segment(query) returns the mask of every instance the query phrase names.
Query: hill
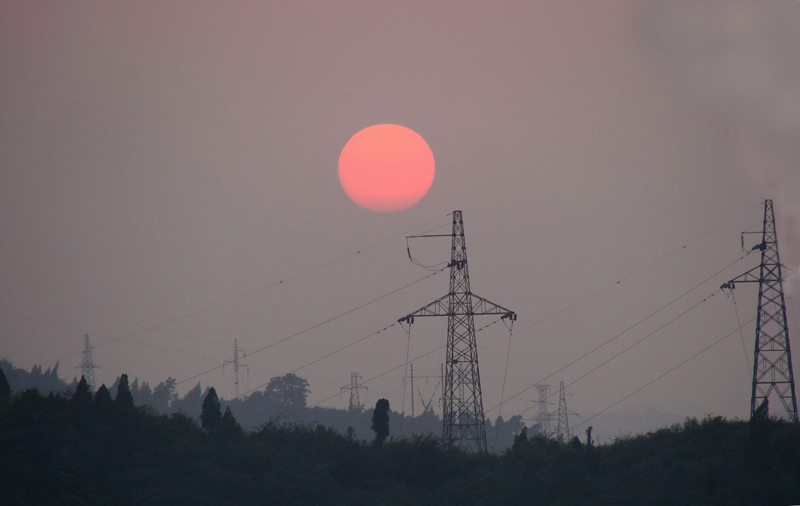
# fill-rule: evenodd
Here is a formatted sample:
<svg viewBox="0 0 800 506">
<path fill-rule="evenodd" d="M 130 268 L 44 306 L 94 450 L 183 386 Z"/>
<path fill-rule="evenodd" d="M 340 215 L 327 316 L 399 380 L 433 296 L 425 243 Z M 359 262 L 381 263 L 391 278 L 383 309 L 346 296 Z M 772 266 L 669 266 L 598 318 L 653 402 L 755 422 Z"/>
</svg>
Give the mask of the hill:
<svg viewBox="0 0 800 506">
<path fill-rule="evenodd" d="M 317 505 L 374 504 L 397 505 L 598 504 L 602 505 L 715 504 L 791 504 L 800 502 L 800 426 L 761 415 L 751 422 L 729 421 L 719 417 L 708 417 L 603 445 L 595 444 L 589 430 L 588 439 L 563 442 L 519 433 L 510 449 L 499 455 L 471 455 L 443 448 L 434 436 L 393 439 L 379 446 L 319 425 L 267 423 L 253 431 L 242 431 L 229 414 L 221 418 L 229 422 L 203 427 L 181 412 L 163 416 L 146 407 L 135 407 L 131 397 L 118 395 L 114 401 L 104 388 L 95 395 L 79 386 L 70 399 L 54 393 L 46 397 L 32 390 L 0 398 L 0 504 L 154 504 L 243 505 L 256 504 Z"/>
</svg>

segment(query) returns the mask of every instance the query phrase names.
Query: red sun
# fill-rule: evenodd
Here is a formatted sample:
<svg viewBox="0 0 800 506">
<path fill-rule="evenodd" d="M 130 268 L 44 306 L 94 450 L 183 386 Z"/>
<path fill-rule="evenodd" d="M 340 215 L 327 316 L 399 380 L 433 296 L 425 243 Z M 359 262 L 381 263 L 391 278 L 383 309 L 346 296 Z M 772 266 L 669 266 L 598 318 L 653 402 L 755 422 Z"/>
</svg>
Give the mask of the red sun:
<svg viewBox="0 0 800 506">
<path fill-rule="evenodd" d="M 368 127 L 356 133 L 345 145 L 340 155 L 338 169 L 340 182 L 347 195 L 357 204 L 367 209 L 380 212 L 393 212 L 407 209 L 421 200 L 431 187 L 434 178 L 435 168 L 433 153 L 423 138 L 411 129 L 399 125 L 387 124 L 380 124 Z"/>
</svg>

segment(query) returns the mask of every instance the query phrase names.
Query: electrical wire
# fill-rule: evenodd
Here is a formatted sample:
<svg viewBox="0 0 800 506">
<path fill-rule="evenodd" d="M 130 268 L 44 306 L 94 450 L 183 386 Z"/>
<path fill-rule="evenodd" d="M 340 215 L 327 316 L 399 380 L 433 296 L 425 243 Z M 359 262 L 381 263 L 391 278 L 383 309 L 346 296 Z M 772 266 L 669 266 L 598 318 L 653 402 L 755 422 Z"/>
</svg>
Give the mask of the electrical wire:
<svg viewBox="0 0 800 506">
<path fill-rule="evenodd" d="M 363 380 L 362 384 L 365 384 L 387 375 L 405 366 L 405 362 L 404 362 L 381 373 L 366 380 Z M 444 349 L 447 345 L 441 345 L 410 360 L 410 362 L 415 362 L 421 359 L 429 356 Z M 299 413 L 306 409 L 318 406 L 336 397 L 339 394 L 335 394 L 322 399 L 295 412 Z M 488 328 L 502 320 L 502 318 L 498 318 L 497 320 L 478 329 L 476 329 L 476 333 L 482 331 Z M 396 323 L 386 327 L 387 328 L 396 325 Z"/>
<path fill-rule="evenodd" d="M 498 417 L 502 415 L 502 409 L 504 401 L 504 391 L 505 391 L 507 375 L 510 358 L 510 353 L 511 345 L 513 330 L 513 321 L 512 319 L 508 328 L 509 332 L 508 341 L 507 354 L 504 371 L 503 381 L 501 391 L 501 397 L 499 407 Z"/>
<path fill-rule="evenodd" d="M 412 256 L 410 249 L 409 239 L 416 238 L 423 238 L 432 232 L 439 229 L 443 228 L 449 224 L 447 224 L 440 226 L 423 233 L 424 234 L 413 236 L 405 236 L 408 257 L 412 264 L 416 265 L 426 270 L 435 270 L 439 268 L 444 265 L 448 265 L 448 261 L 441 262 L 433 265 L 425 265 L 423 264 Z M 452 237 L 449 234 L 448 237 Z"/>
<path fill-rule="evenodd" d="M 407 346 L 405 362 L 405 367 L 403 381 L 403 394 L 401 406 L 401 413 L 404 414 L 405 412 L 406 387 L 407 383 L 406 379 L 408 376 L 408 370 L 410 347 L 411 330 L 411 326 L 409 325 L 406 331 L 407 335 Z M 401 435 L 403 431 L 403 425 L 404 415 L 401 419 L 400 428 Z M 413 402 L 413 390 L 412 392 L 412 404 Z"/>
<path fill-rule="evenodd" d="M 509 398 L 509 400 L 516 398 L 525 393 L 544 381 L 587 357 L 601 348 L 607 345 L 615 340 L 659 313 L 692 292 L 696 289 L 726 270 L 747 256 L 752 252 L 748 252 L 743 255 L 686 291 L 665 305 L 641 319 L 637 322 L 605 341 L 595 347 L 547 376 L 541 380 L 528 387 Z M 499 405 L 495 405 L 486 412 L 490 412 L 499 407 Z"/>
<path fill-rule="evenodd" d="M 738 308 L 735 297 L 734 290 L 730 290 L 730 294 L 733 301 L 737 322 L 739 329 L 744 357 L 748 373 L 752 382 L 752 376 L 753 372 L 749 362 L 749 359 L 745 342 L 745 338 L 742 329 Z"/>
<path fill-rule="evenodd" d="M 513 330 L 513 324 L 514 320 L 511 320 L 510 325 L 508 325 L 509 334 L 508 339 L 507 355 L 504 369 L 503 382 L 502 381 L 501 396 L 499 407 L 498 418 L 502 417 L 502 410 L 504 402 L 504 395 L 506 384 L 509 361 L 510 361 L 510 353 Z M 499 431 L 496 430 L 494 431 L 495 435 L 494 446 L 497 447 L 497 442 L 499 435 Z"/>
<path fill-rule="evenodd" d="M 444 270 L 443 269 L 427 275 L 403 286 L 392 291 L 339 314 L 298 332 L 278 340 L 263 347 L 250 352 L 249 356 L 262 352 L 272 347 L 290 340 L 323 326 L 342 317 L 361 309 L 418 283 L 434 276 Z M 222 365 L 207 370 L 177 382 L 176 385 L 181 384 L 219 369 L 223 366 Z M 336 351 L 337 352 L 343 350 L 355 343 L 350 344 Z"/>
<path fill-rule="evenodd" d="M 654 383 L 665 377 L 695 358 L 699 356 L 736 333 L 738 329 L 732 331 L 691 356 L 669 370 L 642 386 L 633 391 L 614 403 L 608 406 L 599 412 L 584 420 L 572 428 L 577 428 L 587 423 L 597 416 L 601 415 L 610 409 L 624 401 L 648 387 Z M 744 324 L 747 325 L 753 322 L 756 318 L 753 318 Z"/>
<path fill-rule="evenodd" d="M 301 277 L 342 261 L 356 255 L 414 231 L 418 229 L 429 225 L 443 218 L 441 215 L 435 219 L 367 246 L 355 251 L 277 281 L 215 303 L 167 320 L 156 325 L 146 326 L 134 332 L 95 346 L 93 348 L 114 344 L 149 331 L 153 331 L 170 324 L 231 303 L 273 287 Z M 66 358 L 80 355 L 81 352 L 61 357 Z M 16 296 L 6 295 L 10 297 Z"/>
<path fill-rule="evenodd" d="M 86 329 L 64 325 L 54 321 L 38 317 L 23 314 L 4 309 L 0 309 L 0 311 L 11 316 L 47 324 L 53 327 L 75 332 L 82 335 L 86 334 Z M 142 343 L 133 342 L 135 343 L 127 343 L 141 348 L 154 350 L 165 353 L 192 358 L 208 362 L 216 362 L 216 360 L 211 358 L 199 355 L 195 355 L 180 351 L 172 350 Z M 56 363 L 68 358 L 82 355 L 82 351 L 61 356 L 58 358 L 41 362 L 43 366 Z M 94 336 L 99 336 L 113 339 L 115 336 L 100 332 L 90 332 Z M 101 345 L 94 345 L 93 350 Z"/>
<path fill-rule="evenodd" d="M 69 308 L 30 298 L 6 294 L 9 298 L 27 301 L 65 311 L 83 315 L 115 323 L 119 323 L 130 326 L 143 328 L 147 326 L 136 323 L 114 318 L 107 317 L 102 315 L 81 310 Z M 168 335 L 172 335 L 223 346 L 227 348 L 229 345 L 221 342 L 180 333 L 163 330 L 157 330 L 157 332 Z M 100 347 L 107 343 L 95 344 L 94 348 Z"/>
<path fill-rule="evenodd" d="M 603 362 L 577 378 L 568 383 L 564 388 L 571 386 L 585 378 L 619 357 L 628 352 L 636 346 L 648 339 L 672 323 L 676 321 L 691 311 L 704 303 L 721 291 L 720 288 L 699 302 L 693 305 L 648 334 Z M 533 408 L 529 407 L 519 414 L 523 414 Z M 541 383 L 556 373 L 555 372 L 538 383 Z M 553 393 L 546 398 L 553 397 Z"/>
<path fill-rule="evenodd" d="M 682 246 L 651 262 L 643 267 L 604 287 L 560 309 L 541 318 L 522 328 L 519 332 L 522 332 L 562 313 L 614 287 L 663 261 L 693 245 L 719 230 L 727 226 L 761 206 L 761 204 L 757 204 L 741 214 Z"/>
</svg>

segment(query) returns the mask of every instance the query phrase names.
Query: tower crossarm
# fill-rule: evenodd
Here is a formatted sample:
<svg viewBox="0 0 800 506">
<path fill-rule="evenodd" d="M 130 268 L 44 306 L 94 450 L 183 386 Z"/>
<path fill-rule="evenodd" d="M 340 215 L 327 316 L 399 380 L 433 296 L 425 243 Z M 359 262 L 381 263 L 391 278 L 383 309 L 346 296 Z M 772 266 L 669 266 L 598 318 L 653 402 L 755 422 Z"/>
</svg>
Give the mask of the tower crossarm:
<svg viewBox="0 0 800 506">
<path fill-rule="evenodd" d="M 502 317 L 515 321 L 517 317 L 516 313 L 510 310 L 477 295 L 471 293 L 461 294 L 454 294 L 450 293 L 438 299 L 398 320 L 400 322 L 405 322 L 412 324 L 416 317 L 443 316 L 469 316 L 492 315 L 502 315 Z M 472 311 L 468 312 L 464 311 L 452 311 L 449 304 L 452 297 L 469 297 L 471 300 L 471 304 L 459 304 L 459 308 L 471 307 Z"/>
<path fill-rule="evenodd" d="M 761 272 L 760 274 L 761 266 L 759 265 L 725 283 L 720 286 L 721 289 L 734 289 L 736 283 L 757 283 L 761 281 Z"/>
</svg>

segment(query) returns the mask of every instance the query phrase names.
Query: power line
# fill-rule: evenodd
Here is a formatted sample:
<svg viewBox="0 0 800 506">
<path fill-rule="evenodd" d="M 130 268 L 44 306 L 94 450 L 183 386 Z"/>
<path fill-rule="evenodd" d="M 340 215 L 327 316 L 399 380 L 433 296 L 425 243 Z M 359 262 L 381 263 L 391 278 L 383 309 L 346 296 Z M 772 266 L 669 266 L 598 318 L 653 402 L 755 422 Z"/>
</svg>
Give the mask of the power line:
<svg viewBox="0 0 800 506">
<path fill-rule="evenodd" d="M 730 294 L 734 304 L 734 307 L 740 334 L 741 338 L 742 348 L 744 353 L 744 357 L 748 372 L 749 377 L 750 376 L 752 382 L 752 368 L 751 368 L 745 342 L 745 338 L 743 333 L 738 308 L 735 297 L 734 291 L 731 289 Z"/>
<path fill-rule="evenodd" d="M 564 312 L 614 287 L 678 253 L 686 249 L 690 246 L 704 239 L 710 235 L 732 223 L 751 212 L 755 209 L 760 207 L 759 203 L 741 214 L 682 246 L 651 262 L 643 267 L 604 287 L 564 307 L 533 322 L 529 325 L 520 329 L 520 333 Z"/>
<path fill-rule="evenodd" d="M 404 236 L 415 230 L 425 227 L 443 218 L 442 216 L 422 224 L 405 231 L 369 245 L 360 249 L 280 280 L 229 298 L 170 319 L 155 325 L 147 326 L 140 325 L 141 329 L 134 332 L 94 346 L 94 348 L 116 343 L 146 332 L 155 330 L 167 325 L 233 302 L 273 287 L 301 277 L 347 259 L 368 250 L 379 246 L 399 237 Z M 109 318 L 76 310 L 69 310 L 105 319 Z M 72 357 L 80 353 L 68 355 L 62 358 Z M 187 335 L 177 334 L 184 337 L 195 338 Z M 7 296 L 22 299 L 24 298 L 9 295 Z M 15 314 L 5 310 L 1 310 L 8 313 Z M 121 322 L 128 324 L 130 322 Z M 71 328 L 67 330 L 76 330 Z"/>
<path fill-rule="evenodd" d="M 65 325 L 46 319 L 23 314 L 3 309 L 0 309 L 0 312 L 19 318 L 44 323 L 56 328 L 85 334 L 85 328 L 76 327 Z M 142 343 L 127 343 L 141 348 L 150 349 L 162 352 L 212 362 L 217 360 L 204 356 L 189 354 L 185 352 L 172 350 Z M 82 355 L 82 352 L 74 352 L 55 359 L 42 361 L 42 364 L 50 364 L 60 361 L 64 359 Z M 116 337 L 105 333 L 95 331 L 91 333 L 96 336 L 104 336 L 112 339 Z M 92 345 L 93 350 L 102 345 Z"/>
<path fill-rule="evenodd" d="M 69 308 L 30 298 L 6 294 L 5 296 L 15 299 L 27 301 L 61 310 L 75 313 L 111 322 L 142 328 L 142 332 L 148 330 L 146 325 L 131 322 L 124 320 L 113 318 L 77 309 Z M 181 333 L 163 330 L 157 330 L 157 332 L 164 334 L 177 336 L 227 347 L 228 345 L 217 341 Z M 98 345 L 94 345 L 95 348 L 110 343 L 105 343 Z M 117 340 L 122 339 L 117 336 Z"/>
<path fill-rule="evenodd" d="M 668 303 L 617 334 L 550 374 L 533 385 L 528 387 L 507 399 L 510 400 L 516 398 L 535 387 L 535 385 L 543 382 L 555 375 L 587 357 L 596 351 L 610 343 L 654 316 L 681 299 L 699 287 L 735 264 L 750 254 L 752 252 L 748 252 L 716 272 L 680 295 Z M 498 408 L 499 404 L 486 411 L 488 412 Z"/>
<path fill-rule="evenodd" d="M 250 356 L 263 351 L 323 326 L 342 317 L 347 315 L 392 295 L 400 291 L 436 275 L 445 269 L 441 269 L 416 280 L 379 297 L 373 299 L 356 307 L 332 317 L 312 326 L 274 342 L 269 344 L 250 353 Z M 180 381 L 175 384 L 181 384 L 219 369 L 223 366 L 220 365 Z M 333 353 L 340 351 L 356 343 L 351 344 L 337 350 Z M 357 342 L 361 341 L 377 333 L 374 333 L 361 339 Z M 248 391 L 247 393 L 251 392 L 264 386 Z M 320 360 L 322 359 L 316 359 L 314 363 Z M 323 358 L 334 354 L 332 353 Z"/>
<path fill-rule="evenodd" d="M 367 383 L 378 379 L 406 366 L 406 361 L 364 381 L 362 383 Z M 442 345 L 411 359 L 411 363 L 431 355 L 444 349 L 447 345 Z M 304 409 L 315 407 L 328 401 L 340 395 L 337 393 L 308 406 Z M 498 318 L 497 320 L 480 328 L 476 329 L 476 333 L 484 330 L 488 328 L 502 320 L 502 318 Z M 396 323 L 387 327 L 391 327 L 392 325 L 396 325 Z M 402 387 L 402 384 L 401 386 L 394 389 Z"/>
<path fill-rule="evenodd" d="M 693 305 L 678 315 L 656 329 L 635 342 L 603 362 L 569 383 L 565 386 L 571 386 L 588 376 L 627 352 L 654 335 L 672 323 L 676 321 L 720 292 L 722 291 L 719 289 L 699 302 Z M 523 414 L 531 408 L 529 408 L 520 413 Z"/>
<path fill-rule="evenodd" d="M 583 421 L 575 426 L 575 428 L 582 426 L 594 418 L 604 413 L 610 409 L 624 401 L 656 382 L 678 369 L 687 363 L 715 346 L 736 333 L 740 329 L 737 329 L 730 332 L 721 338 L 715 341 L 706 347 L 654 379 L 625 396 L 619 400 Z M 747 325 L 755 321 L 754 317 L 744 324 Z"/>
</svg>

